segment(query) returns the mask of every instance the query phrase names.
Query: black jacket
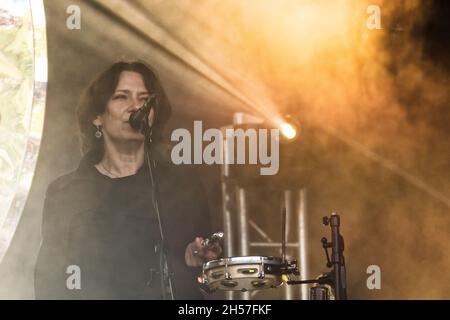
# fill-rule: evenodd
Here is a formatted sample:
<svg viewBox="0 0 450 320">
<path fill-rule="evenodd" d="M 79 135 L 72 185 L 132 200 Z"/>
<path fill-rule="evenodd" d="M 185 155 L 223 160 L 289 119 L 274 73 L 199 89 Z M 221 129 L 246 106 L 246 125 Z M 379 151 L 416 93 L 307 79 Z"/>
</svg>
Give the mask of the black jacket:
<svg viewBox="0 0 450 320">
<path fill-rule="evenodd" d="M 44 207 L 42 229 L 42 242 L 35 271 L 35 293 L 37 299 L 160 299 L 160 278 L 154 271 L 158 271 L 159 262 L 153 246 L 160 241 L 159 230 L 155 213 L 152 206 L 147 167 L 144 165 L 135 176 L 128 177 L 121 181 L 103 176 L 94 168 L 96 156 L 91 153 L 83 158 L 77 170 L 59 178 L 48 186 Z M 166 249 L 174 277 L 176 299 L 202 299 L 196 283 L 196 278 L 201 268 L 190 268 L 185 265 L 184 252 L 187 245 L 197 236 L 206 236 L 210 234 L 209 214 L 205 193 L 198 178 L 191 169 L 166 163 L 159 163 L 155 172 L 155 177 L 158 183 L 158 200 L 164 226 L 166 241 Z M 68 289 L 67 283 L 74 270 L 66 269 L 72 265 L 79 266 L 81 273 L 81 289 Z"/>
</svg>

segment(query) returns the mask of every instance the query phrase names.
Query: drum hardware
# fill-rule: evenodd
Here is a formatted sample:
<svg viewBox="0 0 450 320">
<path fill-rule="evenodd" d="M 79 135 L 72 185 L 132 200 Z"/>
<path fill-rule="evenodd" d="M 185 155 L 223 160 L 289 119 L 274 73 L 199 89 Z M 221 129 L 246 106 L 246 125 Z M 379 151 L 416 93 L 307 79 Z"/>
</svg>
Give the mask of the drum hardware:
<svg viewBox="0 0 450 320">
<path fill-rule="evenodd" d="M 310 300 L 330 300 L 330 293 L 329 289 L 325 286 L 319 285 L 317 285 L 310 288 Z"/>
<path fill-rule="evenodd" d="M 296 261 L 287 261 L 283 264 L 281 259 L 276 257 L 256 256 L 245 256 L 241 257 L 230 257 L 214 260 L 207 262 L 203 265 L 203 274 L 197 279 L 205 291 L 211 293 L 217 290 L 229 290 L 246 292 L 246 291 L 266 289 L 280 287 L 284 282 L 281 275 L 289 273 L 298 273 L 297 265 Z"/>
<path fill-rule="evenodd" d="M 307 284 L 317 284 L 310 289 L 310 300 L 323 300 L 326 296 L 326 300 L 330 299 L 330 293 L 327 286 L 329 286 L 333 289 L 335 300 L 347 300 L 346 284 L 346 280 L 345 257 L 343 256 L 344 246 L 344 240 L 339 230 L 340 224 L 340 216 L 333 212 L 330 217 L 323 217 L 323 224 L 331 227 L 331 236 L 332 240 L 330 243 L 325 237 L 321 239 L 322 246 L 325 251 L 327 261 L 326 266 L 329 268 L 333 268 L 333 270 L 324 274 L 313 280 L 290 280 L 286 282 L 288 285 Z M 327 249 L 331 247 L 331 259 Z"/>
<path fill-rule="evenodd" d="M 261 256 L 261 268 L 258 274 L 258 278 L 262 278 L 260 279 L 264 278 L 265 274 L 264 273 L 264 260 Z M 270 265 L 268 268 L 269 271 L 271 271 Z"/>
<path fill-rule="evenodd" d="M 252 256 L 230 257 L 210 261 L 203 264 L 203 274 L 197 279 L 205 291 L 211 293 L 217 290 L 229 290 L 246 292 L 247 291 L 274 288 L 281 286 L 285 282 L 282 275 L 292 274 L 299 275 L 296 259 L 292 261 L 287 261 L 285 256 L 286 240 L 285 224 L 286 222 L 286 210 L 283 208 L 282 217 L 282 258 L 262 256 Z M 224 236 L 222 234 L 220 239 Z"/>
<path fill-rule="evenodd" d="M 315 279 L 297 280 L 291 280 L 290 275 L 300 275 L 296 260 L 286 261 L 286 234 L 285 230 L 286 218 L 286 209 L 282 210 L 282 258 L 261 256 L 229 257 L 210 261 L 203 264 L 203 274 L 197 279 L 205 292 L 212 293 L 217 290 L 234 291 L 248 291 L 275 288 L 280 287 L 284 282 L 288 285 L 309 284 L 315 284 L 310 290 L 310 300 L 330 300 L 333 295 L 336 300 L 347 300 L 345 260 L 343 255 L 344 247 L 344 240 L 339 230 L 340 224 L 340 216 L 335 213 L 323 218 L 323 224 L 331 227 L 331 243 L 324 236 L 321 240 L 327 261 L 326 266 L 334 269 L 319 276 Z M 327 249 L 331 248 L 331 258 Z"/>
<path fill-rule="evenodd" d="M 228 271 L 228 265 L 229 264 L 225 263 L 225 279 L 227 280 L 231 280 L 231 275 Z M 218 278 L 217 276 L 216 278 Z"/>
</svg>

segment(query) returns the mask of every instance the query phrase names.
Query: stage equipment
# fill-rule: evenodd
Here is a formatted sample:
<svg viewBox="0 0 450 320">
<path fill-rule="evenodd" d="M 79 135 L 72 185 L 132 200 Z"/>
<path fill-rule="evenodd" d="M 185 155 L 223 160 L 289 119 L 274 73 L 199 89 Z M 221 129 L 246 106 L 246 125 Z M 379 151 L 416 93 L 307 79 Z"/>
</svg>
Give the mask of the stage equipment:
<svg viewBox="0 0 450 320">
<path fill-rule="evenodd" d="M 218 290 L 247 292 L 253 290 L 272 289 L 280 287 L 284 283 L 291 285 L 304 285 L 315 284 L 310 289 L 310 300 L 330 300 L 333 296 L 334 300 L 347 300 L 345 260 L 343 253 L 344 249 L 344 241 L 340 231 L 340 216 L 335 213 L 323 218 L 323 224 L 331 227 L 331 243 L 325 238 L 320 239 L 326 254 L 327 261 L 326 265 L 331 271 L 321 275 L 315 279 L 291 280 L 292 275 L 298 276 L 299 272 L 296 260 L 287 261 L 285 257 L 286 242 L 285 237 L 286 217 L 286 209 L 283 207 L 283 223 L 282 258 L 261 256 L 244 256 L 228 257 L 207 262 L 203 266 L 203 274 L 197 279 L 206 292 L 212 293 Z M 327 249 L 331 247 L 331 259 Z"/>
<path fill-rule="evenodd" d="M 165 300 L 175 300 L 175 295 L 173 283 L 173 273 L 171 270 L 166 251 L 166 235 L 163 223 L 164 220 L 159 209 L 158 196 L 158 183 L 154 176 L 154 172 L 157 168 L 157 163 L 155 160 L 156 155 L 153 155 L 152 140 L 152 132 L 148 122 L 148 117 L 152 108 L 155 111 L 154 118 L 156 120 L 158 116 L 156 112 L 157 108 L 158 100 L 155 95 L 151 95 L 145 102 L 142 107 L 132 112 L 129 117 L 130 126 L 135 130 L 143 133 L 145 137 L 144 148 L 145 163 L 148 167 L 149 177 L 151 188 L 151 193 L 152 204 L 158 219 L 160 238 L 160 244 L 155 247 L 155 252 L 159 254 L 159 269 L 155 273 L 160 276 L 160 280 L 162 292 L 162 298 Z"/>
<path fill-rule="evenodd" d="M 268 257 L 264 255 L 260 255 L 258 251 L 275 251 L 269 255 L 277 255 L 277 249 L 281 247 L 281 243 L 273 240 L 267 235 L 266 226 L 255 218 L 250 216 L 248 198 L 252 193 L 254 186 L 271 186 L 275 189 L 273 195 L 276 199 L 282 198 L 282 206 L 286 208 L 286 216 L 287 222 L 286 233 L 287 239 L 296 239 L 286 244 L 290 255 L 299 257 L 300 272 L 303 278 L 308 277 L 308 251 L 306 189 L 302 187 L 304 183 L 296 181 L 296 185 L 290 185 L 284 177 L 287 174 L 278 174 L 274 176 L 260 176 L 258 167 L 254 165 L 247 165 L 243 166 L 231 165 L 226 162 L 221 167 L 221 171 L 223 226 L 225 234 L 224 249 L 224 255 L 228 257 L 241 256 L 239 257 L 256 256 Z M 274 123 L 269 123 L 258 117 L 242 113 L 235 113 L 233 117 L 233 125 L 221 128 L 224 133 L 227 128 L 241 128 L 245 129 L 252 128 L 274 128 Z M 284 299 L 294 299 L 298 297 L 306 300 L 308 296 L 308 287 L 297 288 L 290 286 L 284 286 Z M 239 295 L 234 291 L 225 291 L 226 299 L 250 299 L 257 291 L 251 292 L 247 291 Z M 298 130 L 299 126 L 290 116 L 283 118 L 286 123 L 290 123 Z M 295 147 L 294 144 L 282 142 L 286 139 L 280 134 L 280 142 L 285 148 Z M 227 150 L 227 136 L 224 134 L 224 158 L 228 157 Z M 250 231 L 255 232 L 259 239 L 251 239 Z M 296 138 L 290 140 L 290 142 L 298 141 L 299 134 L 296 130 Z M 284 123 L 280 120 L 275 127 Z M 302 182 L 307 180 L 301 178 Z"/>
</svg>

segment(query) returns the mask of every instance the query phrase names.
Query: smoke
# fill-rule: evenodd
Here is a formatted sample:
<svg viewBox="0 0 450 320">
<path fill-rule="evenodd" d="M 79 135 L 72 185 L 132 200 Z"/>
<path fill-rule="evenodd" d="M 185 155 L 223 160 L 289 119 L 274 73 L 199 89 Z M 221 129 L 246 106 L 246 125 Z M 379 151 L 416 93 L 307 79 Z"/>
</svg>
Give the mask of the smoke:
<svg viewBox="0 0 450 320">
<path fill-rule="evenodd" d="M 449 251 L 448 237 L 450 198 L 449 170 L 450 144 L 444 119 L 448 116 L 450 77 L 424 54 L 424 28 L 433 8 L 418 1 L 376 1 L 381 13 L 381 29 L 368 29 L 367 20 L 373 17 L 373 11 L 366 11 L 371 3 L 367 1 L 286 1 L 257 2 L 247 1 L 207 2 L 194 15 L 194 21 L 201 21 L 197 28 L 203 31 L 201 40 L 193 36 L 191 47 L 252 101 L 253 110 L 269 119 L 275 119 L 286 113 L 296 114 L 301 121 L 325 134 L 315 136 L 314 148 L 322 150 L 322 161 L 332 169 L 316 172 L 312 188 L 320 189 L 321 194 L 310 200 L 310 211 L 321 215 L 337 208 L 342 211 L 348 245 L 349 277 L 350 290 L 354 298 L 448 298 L 449 276 L 434 274 L 436 270 L 447 270 L 450 262 L 444 253 Z M 366 267 L 371 264 L 379 264 L 383 273 L 383 290 L 371 293 L 366 287 Z M 209 17 L 212 11 L 220 14 L 214 20 Z M 195 34 L 195 23 L 190 32 Z M 204 38 L 205 33 L 213 36 Z"/>
<path fill-rule="evenodd" d="M 227 122 L 220 107 L 227 104 L 236 109 L 251 111 L 275 122 L 286 113 L 296 115 L 304 125 L 313 127 L 315 134 L 308 136 L 310 145 L 321 170 L 310 168 L 313 177 L 308 192 L 308 218 L 310 223 L 312 276 L 322 271 L 324 259 L 319 240 L 325 231 L 320 225 L 320 217 L 336 210 L 341 214 L 346 247 L 350 298 L 449 298 L 450 275 L 445 274 L 450 264 L 448 233 L 450 225 L 448 200 L 450 196 L 450 142 L 448 138 L 449 75 L 424 55 L 425 45 L 421 27 L 429 20 L 432 8 L 419 1 L 375 1 L 314 0 L 215 1 L 184 0 L 175 2 L 167 1 L 116 2 L 127 9 L 138 7 L 142 17 L 134 11 L 110 10 L 108 17 L 120 16 L 154 41 L 150 45 L 115 20 L 107 22 L 96 6 L 83 6 L 83 33 L 68 32 L 64 26 L 66 3 L 57 5 L 48 1 L 49 29 L 55 30 L 50 40 L 60 41 L 52 52 L 53 77 L 64 81 L 53 82 L 52 111 L 66 105 L 64 112 L 58 111 L 60 126 L 49 133 L 48 149 L 68 150 L 67 141 L 59 134 L 65 125 L 71 125 L 72 101 L 62 96 L 81 88 L 92 71 L 121 53 L 135 54 L 136 50 L 158 68 L 170 84 L 171 100 L 185 107 L 197 104 L 190 112 L 202 117 L 198 110 L 213 110 Z M 168 49 L 188 65 L 239 99 L 227 100 L 203 80 L 197 79 L 163 50 L 153 50 L 153 44 Z M 366 286 L 366 267 L 372 264 L 380 265 L 382 274 L 382 290 L 370 292 Z M 381 9 L 381 29 L 370 30 L 365 23 L 374 13 L 366 10 L 373 3 Z M 59 158 L 58 172 L 76 160 Z M 91 1 L 101 7 L 114 5 L 108 1 Z M 186 90 L 191 95 L 204 95 L 194 101 L 186 99 Z M 52 176 L 42 168 L 41 177 Z M 148 21 L 155 21 L 160 27 L 147 25 Z M 33 205 L 33 213 L 41 207 L 41 203 Z M 90 53 L 96 53 L 95 58 L 87 58 Z M 269 217 L 260 217 L 264 220 L 274 221 Z M 279 228 L 274 224 L 275 236 Z M 217 105 L 208 105 L 213 99 Z"/>
</svg>

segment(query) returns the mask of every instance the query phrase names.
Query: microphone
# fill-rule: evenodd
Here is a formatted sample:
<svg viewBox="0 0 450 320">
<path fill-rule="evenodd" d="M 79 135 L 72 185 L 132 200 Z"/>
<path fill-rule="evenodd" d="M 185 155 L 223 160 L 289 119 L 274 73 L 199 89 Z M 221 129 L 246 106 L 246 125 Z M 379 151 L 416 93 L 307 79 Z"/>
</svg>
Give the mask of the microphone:
<svg viewBox="0 0 450 320">
<path fill-rule="evenodd" d="M 147 130 L 149 126 L 148 121 L 148 117 L 151 110 L 151 109 L 155 107 L 157 103 L 156 95 L 152 94 L 146 101 L 142 107 L 132 112 L 131 113 L 129 119 L 130 126 L 135 130 L 137 131 L 141 131 L 143 134 Z"/>
</svg>

